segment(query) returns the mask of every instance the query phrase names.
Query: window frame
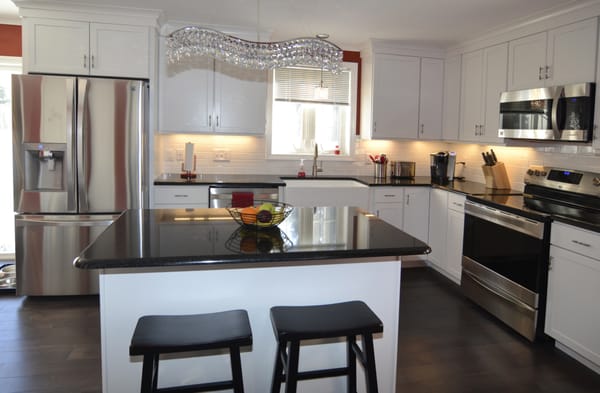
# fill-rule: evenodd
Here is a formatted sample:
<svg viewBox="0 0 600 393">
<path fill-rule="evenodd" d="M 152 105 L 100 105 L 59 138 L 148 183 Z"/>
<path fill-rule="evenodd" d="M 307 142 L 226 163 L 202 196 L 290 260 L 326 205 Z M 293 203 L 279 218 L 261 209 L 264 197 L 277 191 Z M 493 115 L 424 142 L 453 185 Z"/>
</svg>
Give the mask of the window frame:
<svg viewBox="0 0 600 393">
<path fill-rule="evenodd" d="M 359 124 L 358 119 L 359 107 L 358 98 L 359 100 L 360 68 L 360 62 L 352 61 L 344 61 L 343 66 L 351 70 L 351 110 L 349 135 L 350 141 L 348 155 L 338 156 L 339 155 L 319 154 L 319 160 L 328 161 L 355 161 L 355 146 L 358 138 L 357 131 Z M 266 116 L 265 149 L 266 158 L 274 160 L 290 160 L 311 159 L 313 154 L 272 154 L 272 121 L 273 99 L 273 70 L 268 73 L 267 111 Z"/>
</svg>

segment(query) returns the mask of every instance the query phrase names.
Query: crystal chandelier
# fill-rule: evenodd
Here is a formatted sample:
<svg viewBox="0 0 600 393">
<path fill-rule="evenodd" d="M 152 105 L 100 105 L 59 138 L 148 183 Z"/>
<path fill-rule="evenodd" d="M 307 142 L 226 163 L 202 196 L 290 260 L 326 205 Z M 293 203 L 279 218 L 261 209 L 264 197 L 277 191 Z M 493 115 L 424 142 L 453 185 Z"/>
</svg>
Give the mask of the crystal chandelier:
<svg viewBox="0 0 600 393">
<path fill-rule="evenodd" d="M 336 45 L 322 38 L 299 38 L 277 42 L 258 42 L 241 39 L 212 29 L 194 26 L 189 26 L 176 30 L 167 37 L 167 55 L 169 63 L 176 63 L 191 59 L 197 56 L 210 56 L 221 61 L 243 67 L 262 70 L 302 65 L 316 67 L 336 73 L 341 71 L 343 51 Z"/>
</svg>

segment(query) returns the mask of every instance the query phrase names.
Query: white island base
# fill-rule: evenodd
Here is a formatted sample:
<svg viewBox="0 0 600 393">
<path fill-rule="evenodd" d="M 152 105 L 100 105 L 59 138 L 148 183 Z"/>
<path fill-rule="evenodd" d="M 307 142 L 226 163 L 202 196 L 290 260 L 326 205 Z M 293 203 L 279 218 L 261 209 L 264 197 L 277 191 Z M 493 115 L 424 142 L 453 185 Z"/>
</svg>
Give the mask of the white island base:
<svg viewBox="0 0 600 393">
<path fill-rule="evenodd" d="M 142 363 L 141 356 L 130 357 L 128 352 L 131 336 L 138 318 L 144 315 L 164 315 L 214 312 L 231 309 L 246 309 L 249 315 L 253 336 L 253 346 L 243 349 L 242 360 L 245 393 L 268 393 L 270 388 L 276 343 L 270 320 L 269 309 L 275 305 L 300 305 L 323 304 L 363 299 L 384 323 L 384 332 L 374 337 L 378 381 L 380 393 L 393 393 L 395 389 L 400 290 L 401 263 L 395 257 L 380 258 L 309 261 L 290 263 L 248 263 L 244 265 L 201 265 L 173 268 L 105 269 L 100 276 L 100 302 L 103 393 L 139 392 Z M 230 378 L 229 357 L 224 353 L 205 357 L 162 356 L 159 368 L 159 386 L 205 382 Z M 322 342 L 310 341 L 301 346 L 300 359 L 300 370 L 344 366 L 346 357 L 344 342 Z M 298 393 L 345 393 L 346 381 L 344 377 L 302 381 L 298 385 Z M 358 365 L 358 392 L 365 392 L 363 369 Z"/>
</svg>

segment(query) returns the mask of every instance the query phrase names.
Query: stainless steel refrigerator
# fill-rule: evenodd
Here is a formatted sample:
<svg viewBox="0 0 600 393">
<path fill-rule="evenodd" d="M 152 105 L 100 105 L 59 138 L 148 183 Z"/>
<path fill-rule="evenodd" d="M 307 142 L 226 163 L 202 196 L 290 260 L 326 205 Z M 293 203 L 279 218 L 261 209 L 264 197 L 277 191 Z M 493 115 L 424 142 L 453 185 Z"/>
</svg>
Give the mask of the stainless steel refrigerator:
<svg viewBox="0 0 600 393">
<path fill-rule="evenodd" d="M 123 211 L 129 208 L 142 208 L 147 206 L 146 154 L 148 85 L 146 81 L 79 77 L 71 77 L 36 75 L 14 75 L 12 81 L 13 101 L 13 128 L 14 186 L 17 286 L 17 295 L 70 295 L 98 293 L 98 272 L 78 269 L 73 266 L 73 259 L 89 244 Z"/>
</svg>

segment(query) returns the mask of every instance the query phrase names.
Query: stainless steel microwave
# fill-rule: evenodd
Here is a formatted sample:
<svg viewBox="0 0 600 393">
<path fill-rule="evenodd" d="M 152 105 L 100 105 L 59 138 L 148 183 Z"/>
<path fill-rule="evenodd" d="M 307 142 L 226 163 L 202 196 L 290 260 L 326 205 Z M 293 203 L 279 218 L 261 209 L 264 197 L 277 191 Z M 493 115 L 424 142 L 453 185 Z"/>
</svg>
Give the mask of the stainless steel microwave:
<svg viewBox="0 0 600 393">
<path fill-rule="evenodd" d="M 589 142 L 592 138 L 594 111 L 595 83 L 582 83 L 576 84 L 505 92 L 500 95 L 500 122 L 498 136 L 502 138 L 536 140 L 582 142 Z"/>
</svg>

